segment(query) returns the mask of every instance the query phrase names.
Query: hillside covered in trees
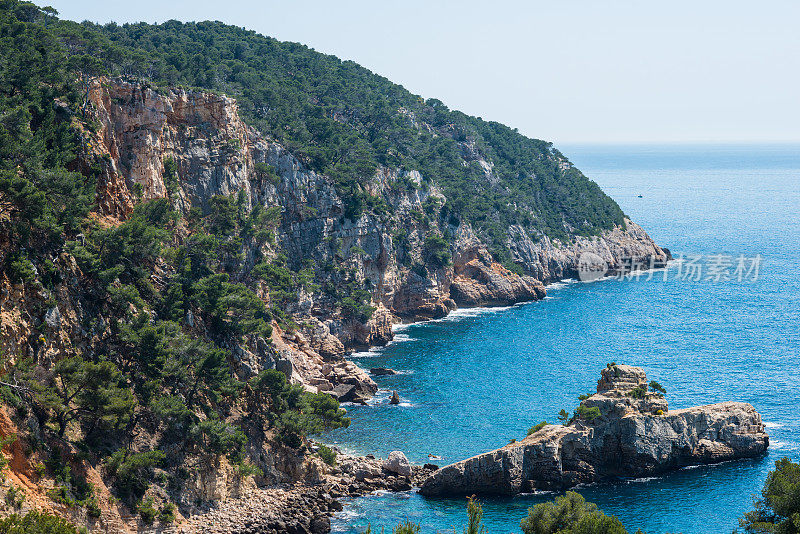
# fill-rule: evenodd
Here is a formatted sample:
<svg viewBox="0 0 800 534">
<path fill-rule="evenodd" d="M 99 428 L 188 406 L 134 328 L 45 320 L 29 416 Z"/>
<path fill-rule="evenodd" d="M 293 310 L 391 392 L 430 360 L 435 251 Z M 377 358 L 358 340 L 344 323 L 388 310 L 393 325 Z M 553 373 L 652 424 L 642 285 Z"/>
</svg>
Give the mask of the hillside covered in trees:
<svg viewBox="0 0 800 534">
<path fill-rule="evenodd" d="M 18 0 L 0 0 L 0 311 L 2 315 L 1 424 L 19 476 L 46 489 L 46 501 L 84 522 L 120 520 L 122 508 L 137 512 L 142 524 L 171 521 L 215 496 L 209 477 L 225 487 L 256 478 L 261 486 L 316 476 L 324 466 L 312 452 L 307 436 L 351 423 L 338 401 L 362 401 L 378 388 L 365 373 L 344 359 L 348 348 L 389 341 L 393 320 L 443 315 L 459 303 L 471 305 L 542 298 L 542 281 L 565 274 L 521 276 L 526 267 L 511 253 L 509 228 L 516 226 L 550 246 L 627 227 L 619 207 L 547 142 L 529 139 L 505 126 L 449 110 L 441 101 L 423 99 L 353 63 L 217 22 L 102 26 L 61 20 L 53 10 Z M 632 240 L 664 256 L 641 230 Z M 135 177 L 131 162 L 141 163 L 147 155 L 148 175 Z M 20 477 L 8 489 L 10 506 L 18 502 Z"/>
<path fill-rule="evenodd" d="M 315 170 L 332 176 L 350 201 L 349 215 L 355 216 L 375 203 L 361 187 L 379 165 L 420 171 L 424 180 L 439 183 L 449 201 L 446 211 L 451 218 L 470 221 L 492 241 L 494 254 L 505 258 L 506 227 L 516 223 L 550 236 L 565 238 L 568 234 L 591 235 L 623 223 L 623 215 L 617 204 L 567 161 L 549 142 L 527 138 L 507 126 L 449 110 L 439 99 L 424 99 L 352 62 L 319 53 L 301 44 L 282 42 L 244 29 L 217 22 L 107 25 L 54 20 L 50 27 L 76 65 L 86 72 L 131 76 L 161 84 L 180 85 L 222 92 L 238 99 L 245 121 L 277 140 Z"/>
</svg>

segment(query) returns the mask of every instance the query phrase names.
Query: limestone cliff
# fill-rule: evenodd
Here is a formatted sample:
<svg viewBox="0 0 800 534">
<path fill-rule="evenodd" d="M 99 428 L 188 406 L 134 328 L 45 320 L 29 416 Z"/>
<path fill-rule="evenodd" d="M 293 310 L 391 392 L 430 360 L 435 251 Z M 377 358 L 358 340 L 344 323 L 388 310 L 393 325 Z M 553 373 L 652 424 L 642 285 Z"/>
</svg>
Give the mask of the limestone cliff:
<svg viewBox="0 0 800 534">
<path fill-rule="evenodd" d="M 486 247 L 465 222 L 456 226 L 424 215 L 426 204 L 448 202 L 435 185 L 427 185 L 416 171 L 381 168 L 364 187 L 389 205 L 388 213 L 365 212 L 355 220 L 345 217 L 345 204 L 332 179 L 310 170 L 278 143 L 259 134 L 241 120 L 235 100 L 222 95 L 179 89 L 157 90 L 122 80 L 95 80 L 88 91 L 101 128 L 89 141 L 84 166 L 98 161 L 102 169 L 98 186 L 98 214 L 111 221 L 125 218 L 138 200 L 169 196 L 177 210 L 187 214 L 192 207 L 206 209 L 212 196 L 244 193 L 247 205 L 278 206 L 282 214 L 275 247 L 261 252 L 268 255 L 282 249 L 296 268 L 310 261 L 319 279 L 342 285 L 345 275 L 370 293 L 375 311 L 366 323 L 346 317 L 333 299 L 323 294 L 299 295 L 297 306 L 289 311 L 304 327 L 284 340 L 281 357 L 291 363 L 290 374 L 310 388 L 334 392 L 339 383 L 357 382 L 359 391 L 345 395 L 364 399 L 375 389 L 370 379 L 355 372 L 344 382 L 322 372 L 343 365 L 340 358 L 348 348 L 383 344 L 391 339 L 393 322 L 441 317 L 457 306 L 505 305 L 544 297 L 544 283 L 575 275 L 580 253 L 592 251 L 605 260 L 612 271 L 630 259 L 645 265 L 662 266 L 670 256 L 632 222 L 595 237 L 577 237 L 566 243 L 552 241 L 546 236 L 531 236 L 521 226 L 509 228 L 509 247 L 526 274 L 518 276 L 493 260 Z M 430 260 L 426 246 L 428 235 L 451 234 L 447 252 L 453 260 L 444 265 Z M 253 373 L 268 359 L 243 346 L 241 362 Z M 165 176 L 165 161 L 173 161 L 178 175 L 172 184 Z M 325 366 L 325 358 L 334 358 L 333 365 Z M 256 251 L 245 251 L 248 258 Z"/>
<path fill-rule="evenodd" d="M 583 401 L 572 422 L 567 425 L 546 425 L 523 440 L 448 466 L 432 474 L 421 487 L 421 494 L 433 495 L 485 493 L 492 494 L 512 494 L 540 489 L 564 489 L 578 484 L 612 480 L 619 477 L 636 477 L 647 476 L 690 465 L 704 464 L 755 456 L 766 451 L 769 440 L 760 416 L 752 406 L 746 403 L 730 402 L 669 411 L 666 399 L 659 393 L 647 392 L 648 383 L 644 371 L 634 367 L 615 365 L 604 369 L 595 394 Z"/>
</svg>

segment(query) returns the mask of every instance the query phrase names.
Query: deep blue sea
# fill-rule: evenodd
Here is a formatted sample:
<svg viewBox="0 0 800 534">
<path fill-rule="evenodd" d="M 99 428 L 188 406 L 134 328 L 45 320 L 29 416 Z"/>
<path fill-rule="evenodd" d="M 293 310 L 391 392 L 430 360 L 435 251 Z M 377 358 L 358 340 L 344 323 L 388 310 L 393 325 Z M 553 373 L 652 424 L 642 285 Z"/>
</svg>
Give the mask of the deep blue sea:
<svg viewBox="0 0 800 534">
<path fill-rule="evenodd" d="M 747 401 L 759 409 L 771 435 L 770 453 L 763 458 L 681 470 L 667 476 L 579 488 L 580 492 L 607 513 L 617 515 L 631 531 L 640 528 L 649 534 L 680 532 L 686 534 L 731 533 L 778 457 L 800 458 L 800 146 L 762 146 L 562 147 L 562 151 L 662 245 L 684 259 L 659 272 L 636 279 L 557 284 L 549 288 L 547 300 L 503 309 L 461 310 L 441 321 L 402 327 L 390 346 L 352 356 L 364 368 L 383 366 L 400 370 L 403 374 L 375 379 L 381 388 L 376 405 L 349 408 L 352 427 L 326 435 L 324 439 L 352 451 L 385 456 L 390 450 L 402 449 L 413 462 L 426 463 L 428 454 L 441 455 L 440 466 L 523 438 L 528 428 L 541 420 L 555 421 L 559 409 L 574 409 L 579 394 L 593 392 L 601 368 L 611 361 L 641 366 L 667 389 L 671 409 L 728 400 Z M 333 522 L 334 532 L 362 532 L 367 525 L 390 528 L 406 518 L 423 525 L 423 533 L 464 528 L 466 502 L 462 499 L 427 499 L 414 492 L 378 495 L 352 500 Z M 490 534 L 520 532 L 519 523 L 529 506 L 556 496 L 549 494 L 482 500 Z M 756 281 L 753 272 L 740 281 L 737 269 L 740 259 L 747 270 L 761 257 Z M 403 402 L 398 407 L 387 404 L 389 390 L 397 390 Z M 701 266 L 700 280 L 686 276 L 690 262 Z"/>
</svg>

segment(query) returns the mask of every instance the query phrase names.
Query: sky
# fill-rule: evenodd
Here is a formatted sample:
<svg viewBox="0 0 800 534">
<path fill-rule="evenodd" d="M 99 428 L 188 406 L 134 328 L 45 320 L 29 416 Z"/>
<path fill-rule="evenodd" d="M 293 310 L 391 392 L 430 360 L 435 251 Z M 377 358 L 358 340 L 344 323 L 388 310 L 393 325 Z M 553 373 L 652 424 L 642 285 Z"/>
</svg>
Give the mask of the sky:
<svg viewBox="0 0 800 534">
<path fill-rule="evenodd" d="M 37 4 L 55 7 L 63 18 L 99 22 L 144 22 L 219 20 L 283 40 L 303 43 L 318 51 L 353 60 L 426 98 L 438 98 L 454 109 L 516 127 L 526 135 L 563 144 L 587 143 L 800 142 L 800 2 L 796 0 L 726 1 L 570 0 L 528 1 L 349 0 L 327 1 L 285 0 L 139 0 L 135 2 L 106 0 L 36 0 Z"/>
</svg>

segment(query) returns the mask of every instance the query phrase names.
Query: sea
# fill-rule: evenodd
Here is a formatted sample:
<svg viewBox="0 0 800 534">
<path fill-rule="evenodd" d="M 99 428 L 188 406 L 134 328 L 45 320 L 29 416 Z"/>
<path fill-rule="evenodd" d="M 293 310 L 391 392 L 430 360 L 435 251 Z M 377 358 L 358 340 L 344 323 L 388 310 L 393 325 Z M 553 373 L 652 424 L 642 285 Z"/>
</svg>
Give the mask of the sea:
<svg viewBox="0 0 800 534">
<path fill-rule="evenodd" d="M 769 453 L 760 458 L 683 469 L 660 476 L 579 487 L 575 490 L 608 514 L 616 515 L 631 532 L 700 534 L 732 532 L 761 489 L 768 472 L 779 457 L 800 458 L 800 145 L 566 146 L 559 149 L 619 204 L 625 213 L 677 258 L 667 268 L 635 276 L 586 282 L 568 280 L 550 285 L 545 300 L 510 307 L 458 310 L 442 320 L 399 326 L 389 346 L 351 355 L 362 368 L 391 367 L 400 373 L 375 378 L 381 390 L 369 406 L 347 406 L 353 424 L 320 437 L 348 451 L 385 457 L 391 450 L 402 450 L 412 462 L 444 465 L 505 445 L 541 421 L 556 422 L 559 409 L 574 410 L 580 394 L 593 393 L 601 368 L 612 361 L 641 367 L 666 388 L 670 408 L 682 408 L 730 400 L 749 402 L 761 413 L 770 437 Z M 413 491 L 378 494 L 349 500 L 331 522 L 334 533 L 362 533 L 367 527 L 388 532 L 401 521 L 410 520 L 421 525 L 423 533 L 462 531 L 466 523 L 465 498 L 426 498 Z M 532 505 L 559 496 L 548 492 L 504 498 L 480 498 L 489 534 L 520 533 L 520 522 Z M 399 391 L 400 405 L 388 405 L 391 390 Z"/>
</svg>

